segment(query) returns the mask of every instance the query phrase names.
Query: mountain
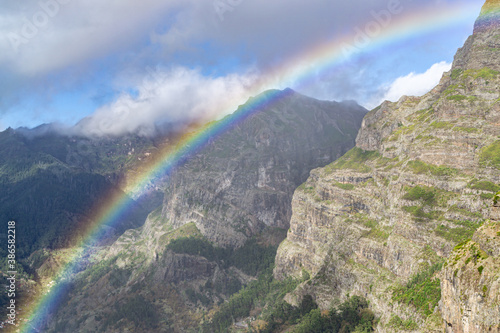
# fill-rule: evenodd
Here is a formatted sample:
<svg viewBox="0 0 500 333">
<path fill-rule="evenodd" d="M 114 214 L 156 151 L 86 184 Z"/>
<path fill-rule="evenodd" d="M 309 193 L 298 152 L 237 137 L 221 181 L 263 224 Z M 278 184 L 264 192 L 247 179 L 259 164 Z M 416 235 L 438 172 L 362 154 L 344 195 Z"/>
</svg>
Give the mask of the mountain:
<svg viewBox="0 0 500 333">
<path fill-rule="evenodd" d="M 0 218 L 5 221 L 13 220 L 17 222 L 18 234 L 18 254 L 22 259 L 27 257 L 32 253 L 43 248 L 56 249 L 71 247 L 79 240 L 78 231 L 92 219 L 90 215 L 91 210 L 106 193 L 124 193 L 120 179 L 124 178 L 126 165 L 130 160 L 137 161 L 137 157 L 127 154 L 135 149 L 114 139 L 112 143 L 103 140 L 91 140 L 83 138 L 61 136 L 53 132 L 30 138 L 26 131 L 9 129 L 0 133 Z M 134 215 L 109 231 L 115 236 L 128 229 L 140 226 L 149 212 L 137 205 Z M 147 142 L 141 145 L 135 144 L 136 149 L 147 147 Z M 1 237 L 1 243 L 6 245 L 6 237 Z M 6 250 L 5 245 L 0 251 Z"/>
<path fill-rule="evenodd" d="M 182 332 L 199 327 L 205 311 L 215 310 L 243 286 L 255 281 L 257 275 L 272 268 L 277 246 L 283 239 L 290 222 L 292 191 L 308 178 L 310 170 L 327 164 L 351 149 L 366 110 L 352 102 L 339 103 L 315 100 L 288 89 L 283 91 L 269 91 L 252 99 L 224 120 L 233 125 L 219 137 L 211 138 L 209 144 L 170 175 L 167 183 L 163 206 L 149 215 L 143 227 L 125 232 L 113 245 L 100 251 L 94 265 L 77 276 L 72 291 L 48 327 L 53 332 L 95 331 L 112 332 L 125 330 L 147 332 L 167 331 Z M 257 101 L 264 101 L 263 106 L 243 117 Z M 140 304 L 140 315 L 132 310 Z"/>
<path fill-rule="evenodd" d="M 153 188 L 152 204 L 140 211 L 150 212 L 142 226 L 115 233 L 108 244 L 101 245 L 66 286 L 67 294 L 59 300 L 59 309 L 47 316 L 43 332 L 242 332 L 373 332 L 500 332 L 500 256 L 500 80 L 498 0 L 486 2 L 471 35 L 456 55 L 451 71 L 444 74 L 438 86 L 422 97 L 403 97 L 397 102 L 386 102 L 369 112 L 352 102 L 339 103 L 314 100 L 293 91 L 268 91 L 254 98 L 219 123 L 231 124 L 224 133 L 216 136 Z M 39 208 L 82 213 L 71 195 L 82 195 L 81 203 L 91 202 L 102 189 L 125 190 L 143 159 L 167 142 L 150 139 L 111 138 L 95 140 L 77 138 L 54 140 L 45 132 L 37 141 L 10 130 L 0 134 L 0 149 L 10 159 L 0 160 L 2 183 L 22 186 L 9 192 L 17 195 L 14 202 L 29 203 L 20 211 Z M 25 263 L 42 271 L 51 269 L 58 256 L 46 256 L 43 248 L 33 252 Z M 83 139 L 76 164 L 68 157 Z M 47 188 L 56 196 L 51 202 L 42 195 Z M 65 239 L 49 234 L 48 239 Z M 47 180 L 42 186 L 28 186 Z"/>
<path fill-rule="evenodd" d="M 119 138 L 89 138 L 61 135 L 54 131 L 48 126 L 42 126 L 33 130 L 21 129 L 9 129 L 0 133 L 0 218 L 3 222 L 16 221 L 16 253 L 18 278 L 26 288 L 21 288 L 20 300 L 27 300 L 36 293 L 38 287 L 30 280 L 35 279 L 41 285 L 66 263 L 68 255 L 77 244 L 86 236 L 84 230 L 94 222 L 93 210 L 105 198 L 111 196 L 125 196 L 128 174 L 150 151 L 154 151 L 155 147 L 150 139 L 131 136 Z M 115 225 L 106 226 L 105 234 L 99 245 L 113 242 L 126 230 L 141 226 L 150 211 L 161 204 L 163 195 L 159 195 L 153 190 L 143 198 L 138 198 L 128 216 Z M 0 272 L 7 272 L 7 228 L 0 233 Z M 0 297 L 0 315 L 4 315 L 6 310 L 5 304 L 8 300 L 5 294 Z M 0 274 L 2 284 L 6 284 L 3 274 Z"/>
<path fill-rule="evenodd" d="M 303 96 L 290 90 L 285 90 L 272 106 L 251 116 L 236 128 L 229 131 L 192 159 L 170 178 L 166 192 L 161 216 L 176 228 L 193 221 L 207 239 L 221 246 L 238 247 L 251 237 L 259 234 L 266 228 L 288 229 L 291 213 L 291 200 L 294 189 L 306 180 L 311 169 L 325 165 L 339 157 L 352 146 L 361 120 L 366 111 L 356 104 L 348 103 L 324 102 Z M 266 92 L 270 99 L 275 92 Z M 237 110 L 233 117 L 244 110 Z"/>
<path fill-rule="evenodd" d="M 377 332 L 413 331 L 418 332 L 500 332 L 499 252 L 500 240 L 499 208 L 493 205 L 493 197 L 500 188 L 500 103 L 500 27 L 497 13 L 498 1 L 487 1 L 474 27 L 474 32 L 455 56 L 452 70 L 444 75 L 437 87 L 423 97 L 403 97 L 397 103 L 386 102 L 366 115 L 356 141 L 356 147 L 330 165 L 312 171 L 308 180 L 295 191 L 292 203 L 293 214 L 286 240 L 279 247 L 273 276 L 280 280 L 292 276 L 308 278 L 285 300 L 297 306 L 305 296 L 312 297 L 322 309 L 329 309 L 331 305 L 355 295 L 366 297 L 379 320 Z"/>
</svg>

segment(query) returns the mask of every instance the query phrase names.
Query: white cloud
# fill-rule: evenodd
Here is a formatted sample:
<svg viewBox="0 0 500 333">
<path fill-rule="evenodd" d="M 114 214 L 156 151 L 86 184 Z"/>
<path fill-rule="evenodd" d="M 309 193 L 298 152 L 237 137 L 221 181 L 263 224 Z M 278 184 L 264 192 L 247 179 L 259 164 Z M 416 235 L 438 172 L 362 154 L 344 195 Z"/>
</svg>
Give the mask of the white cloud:
<svg viewBox="0 0 500 333">
<path fill-rule="evenodd" d="M 249 90 L 258 77 L 252 73 L 241 75 L 234 74 L 222 77 L 211 77 L 203 76 L 199 70 L 188 69 L 183 67 L 177 67 L 169 70 L 157 70 L 146 77 L 136 89 L 135 93 L 124 94 L 115 101 L 98 109 L 95 113 L 78 124 L 75 129 L 80 133 L 86 135 L 117 135 L 129 133 L 139 133 L 145 135 L 153 134 L 158 123 L 183 123 L 195 121 L 204 122 L 233 111 L 248 98 Z"/>
<path fill-rule="evenodd" d="M 433 89 L 439 82 L 443 74 L 451 69 L 452 64 L 443 61 L 435 64 L 424 73 L 417 74 L 413 72 L 405 76 L 397 78 L 389 87 L 386 93 L 382 99 L 378 104 L 386 100 L 394 102 L 399 100 L 403 95 L 412 96 L 421 96 Z"/>
</svg>

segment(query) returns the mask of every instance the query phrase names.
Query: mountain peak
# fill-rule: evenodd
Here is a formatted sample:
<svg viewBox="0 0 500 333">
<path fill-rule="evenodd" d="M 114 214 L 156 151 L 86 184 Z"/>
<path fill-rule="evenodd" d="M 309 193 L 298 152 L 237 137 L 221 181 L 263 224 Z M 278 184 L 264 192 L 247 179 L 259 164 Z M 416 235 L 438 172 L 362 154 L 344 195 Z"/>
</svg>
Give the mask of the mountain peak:
<svg viewBox="0 0 500 333">
<path fill-rule="evenodd" d="M 500 0 L 487 0 L 483 6 L 480 15 L 476 21 L 474 28 L 474 34 L 475 34 L 487 31 L 491 29 L 498 29 L 500 26 Z"/>
<path fill-rule="evenodd" d="M 480 14 L 475 23 L 473 34 L 468 38 L 463 47 L 458 50 L 454 60 L 453 69 L 472 70 L 480 70 L 486 68 L 492 70 L 500 71 L 500 63 L 497 61 L 498 57 L 498 50 L 500 50 L 500 40 L 498 37 L 500 34 L 500 0 L 487 0 L 483 6 Z"/>
</svg>

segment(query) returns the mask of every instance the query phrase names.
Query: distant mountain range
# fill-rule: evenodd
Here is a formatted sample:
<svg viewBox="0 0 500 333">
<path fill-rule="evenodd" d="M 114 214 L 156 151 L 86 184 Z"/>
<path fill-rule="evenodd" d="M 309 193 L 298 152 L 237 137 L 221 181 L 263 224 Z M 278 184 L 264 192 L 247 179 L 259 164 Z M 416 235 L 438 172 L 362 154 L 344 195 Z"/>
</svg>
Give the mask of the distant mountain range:
<svg viewBox="0 0 500 333">
<path fill-rule="evenodd" d="M 235 124 L 170 175 L 165 187 L 165 197 L 147 219 L 142 215 L 145 211 L 152 212 L 156 207 L 138 207 L 136 216 L 125 222 L 113 235 L 121 234 L 124 228 L 131 228 L 109 247 L 102 248 L 98 256 L 103 261 L 92 264 L 78 276 L 74 291 L 49 327 L 58 331 L 98 330 L 101 324 L 96 320 L 84 323 L 76 321 L 72 324 L 65 322 L 66 312 L 83 311 L 89 316 L 115 318 L 117 323 L 127 313 L 126 309 L 133 295 L 147 302 L 155 302 L 143 285 L 147 280 L 151 284 L 149 289 L 165 296 L 164 303 L 172 300 L 171 288 L 179 285 L 181 291 L 190 293 L 196 284 L 213 284 L 213 292 L 190 294 L 191 300 L 179 305 L 179 311 L 185 311 L 197 296 L 210 306 L 227 298 L 272 264 L 276 249 L 288 227 L 291 214 L 291 200 L 294 189 L 307 179 L 310 170 L 325 165 L 339 157 L 354 146 L 358 129 L 367 110 L 352 102 L 339 103 L 314 100 L 288 89 L 284 91 L 268 91 L 254 99 L 269 99 L 268 103 L 253 114 Z M 108 190 L 126 189 L 127 171 L 133 171 L 140 163 L 137 159 L 149 153 L 154 154 L 157 146 L 166 140 L 131 136 L 116 138 L 91 139 L 61 136 L 49 131 L 32 138 L 24 133 L 10 130 L 2 134 L 27 151 L 37 153 L 23 157 L 33 159 L 22 163 L 38 165 L 39 155 L 47 156 L 59 169 L 46 167 L 45 172 L 50 175 L 60 169 L 69 176 L 60 181 L 70 183 L 65 186 L 53 183 L 42 192 L 17 190 L 18 196 L 41 198 L 56 196 L 54 200 L 70 213 L 68 221 L 28 216 L 29 223 L 39 226 L 42 220 L 56 229 L 43 237 L 36 235 L 26 241 L 33 246 L 26 250 L 26 255 L 46 248 L 55 249 L 71 245 L 63 242 L 79 227 L 71 221 L 81 222 L 89 205 L 67 206 L 61 195 L 68 196 L 77 195 L 75 201 L 83 203 L 86 197 L 96 200 Z M 97 306 L 92 297 L 101 295 L 102 291 L 85 292 L 87 299 L 81 299 L 83 290 L 99 289 L 110 283 L 117 287 L 108 303 Z M 70 187 L 76 176 L 95 177 L 102 182 L 101 187 L 91 186 L 87 192 Z M 197 323 L 190 317 L 178 317 L 176 313 L 171 319 L 156 326 L 167 330 L 175 326 L 196 327 Z M 119 324 L 110 321 L 107 328 L 120 327 L 144 331 L 143 323 L 134 320 Z M 40 208 L 51 217 L 55 207 L 33 200 L 31 206 Z M 40 272 L 46 269 L 44 262 L 54 257 L 47 255 L 30 269 Z M 27 181 L 31 183 L 48 178 L 37 171 L 31 174 Z M 211 255 L 191 255 L 193 249 L 201 246 L 200 251 L 216 251 Z M 184 236 L 195 236 L 196 242 L 185 247 Z M 231 116 L 237 120 L 248 105 L 243 105 Z M 162 311 L 152 305 L 153 316 L 163 317 Z M 62 193 L 55 185 L 64 187 L 69 193 Z M 221 247 L 242 249 L 228 252 Z M 12 151 L 10 161 L 19 160 Z M 18 169 L 12 168 L 8 175 L 15 175 Z M 49 270 L 57 270 L 57 264 Z M 247 104 L 254 105 L 252 98 Z M 22 215 L 16 219 L 22 221 Z"/>
<path fill-rule="evenodd" d="M 208 139 L 207 144 L 159 183 L 143 198 L 137 198 L 136 209 L 117 226 L 110 227 L 108 237 L 101 244 L 92 244 L 92 252 L 66 286 L 68 291 L 38 330 L 45 332 L 323 332 L 496 332 L 500 330 L 500 275 L 500 184 L 500 29 L 497 0 L 487 1 L 470 37 L 456 54 L 452 70 L 444 75 L 438 86 L 422 97 L 402 97 L 397 103 L 386 102 L 369 112 L 352 101 L 340 103 L 315 100 L 288 89 L 268 91 L 248 101 L 225 120 L 232 124 L 222 135 Z M 80 225 L 90 223 L 89 209 L 112 192 L 126 194 L 134 173 L 163 146 L 172 144 L 172 136 L 143 137 L 138 135 L 92 138 L 59 134 L 49 125 L 34 130 L 12 129 L 0 133 L 0 219 L 17 221 L 24 290 L 22 297 L 42 292 L 54 273 L 66 264 L 66 253 L 74 251 Z M 259 100 L 266 100 L 263 106 L 245 118 L 240 116 Z M 6 236 L 1 235 L 0 253 L 4 259 Z"/>
</svg>

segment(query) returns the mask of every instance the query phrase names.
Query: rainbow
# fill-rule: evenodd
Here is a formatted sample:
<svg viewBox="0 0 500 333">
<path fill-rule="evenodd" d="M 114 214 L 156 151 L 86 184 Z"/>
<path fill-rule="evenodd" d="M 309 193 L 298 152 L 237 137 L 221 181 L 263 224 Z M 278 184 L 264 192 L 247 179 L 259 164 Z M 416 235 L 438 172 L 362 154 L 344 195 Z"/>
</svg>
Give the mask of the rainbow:
<svg viewBox="0 0 500 333">
<path fill-rule="evenodd" d="M 183 164 L 189 157 L 194 155 L 206 146 L 210 142 L 226 132 L 231 128 L 274 103 L 292 94 L 293 90 L 272 90 L 251 99 L 251 103 L 239 108 L 234 114 L 227 116 L 223 119 L 205 126 L 202 130 L 195 131 L 180 138 L 175 148 L 166 148 L 162 158 L 156 161 L 153 165 L 149 166 L 150 172 L 145 175 L 135 185 L 131 192 L 134 197 L 146 192 L 149 184 L 166 176 L 178 166 Z M 78 270 L 79 258 L 84 257 L 90 253 L 77 253 L 71 262 L 61 270 L 56 278 L 55 287 L 40 300 L 28 323 L 24 328 L 23 332 L 36 332 L 38 327 L 42 326 L 52 310 L 57 308 L 58 303 L 68 290 L 69 285 L 67 279 Z M 100 239 L 105 236 L 103 225 L 113 225 L 117 223 L 132 210 L 134 202 L 129 195 L 121 196 L 114 194 L 105 204 L 100 207 L 94 219 L 96 222 L 85 232 L 87 236 L 80 242 L 79 247 L 83 247 Z"/>
<path fill-rule="evenodd" d="M 310 75 L 342 64 L 351 56 L 358 52 L 369 52 L 404 39 L 425 34 L 455 24 L 473 20 L 472 15 L 478 8 L 470 5 L 447 6 L 446 11 L 425 10 L 415 13 L 401 14 L 393 18 L 390 25 L 375 36 L 371 37 L 367 43 L 361 47 L 353 42 L 356 35 L 346 35 L 291 58 L 265 75 L 249 88 L 249 93 L 254 95 L 271 87 L 295 86 L 307 84 Z M 157 180 L 162 179 L 202 149 L 210 142 L 249 117 L 290 94 L 290 90 L 272 90 L 251 99 L 235 113 L 220 120 L 198 127 L 179 138 L 175 147 L 167 147 L 160 152 L 152 163 L 144 168 L 146 170 L 132 185 L 129 195 L 110 194 L 95 211 L 92 225 L 87 226 L 78 245 L 84 248 L 103 237 L 104 225 L 114 225 L 129 212 L 134 201 L 129 197 L 138 197 L 147 190 L 148 186 Z M 68 281 L 77 270 L 82 253 L 74 255 L 66 266 L 62 267 L 54 279 L 56 283 L 46 294 L 38 298 L 30 308 L 28 322 L 20 324 L 22 332 L 38 332 L 47 320 L 48 316 L 55 311 L 68 290 Z"/>
<path fill-rule="evenodd" d="M 500 17 L 500 0 L 487 0 L 482 8 L 479 19 L 475 22 L 474 31 L 479 32 L 487 29 L 494 25 L 498 26 L 499 22 L 498 18 Z"/>
</svg>

